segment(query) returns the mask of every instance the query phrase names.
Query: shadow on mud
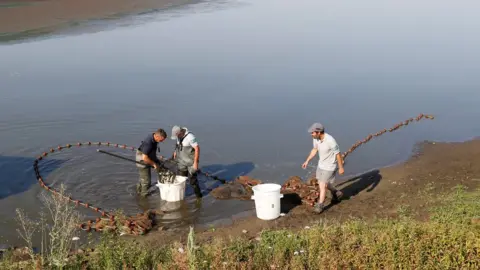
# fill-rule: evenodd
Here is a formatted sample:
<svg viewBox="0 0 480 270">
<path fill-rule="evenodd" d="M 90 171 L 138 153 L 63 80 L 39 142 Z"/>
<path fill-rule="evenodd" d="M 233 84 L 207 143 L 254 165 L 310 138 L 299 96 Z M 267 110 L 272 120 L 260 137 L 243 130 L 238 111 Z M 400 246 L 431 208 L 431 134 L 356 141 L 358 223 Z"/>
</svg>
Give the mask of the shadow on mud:
<svg viewBox="0 0 480 270">
<path fill-rule="evenodd" d="M 351 178 L 336 185 L 336 187 L 342 186 L 344 187 L 339 189 L 344 193 L 342 200 L 347 200 L 363 191 L 370 192 L 375 189 L 378 185 L 382 178 L 379 170 L 376 169 L 352 178 Z M 327 210 L 337 204 L 342 203 L 340 202 L 328 204 L 324 209 Z"/>
<path fill-rule="evenodd" d="M 366 192 L 370 192 L 375 189 L 377 185 L 378 185 L 382 178 L 379 170 L 373 170 L 342 182 L 338 186 L 345 186 L 340 189 L 344 194 L 344 199 L 349 199 L 353 196 L 355 196 L 362 191 L 366 189 Z"/>
<path fill-rule="evenodd" d="M 300 196 L 296 193 L 291 193 L 287 194 L 284 194 L 282 199 L 281 200 L 281 213 L 285 213 L 286 214 L 296 207 L 302 204 L 302 201 Z"/>
</svg>

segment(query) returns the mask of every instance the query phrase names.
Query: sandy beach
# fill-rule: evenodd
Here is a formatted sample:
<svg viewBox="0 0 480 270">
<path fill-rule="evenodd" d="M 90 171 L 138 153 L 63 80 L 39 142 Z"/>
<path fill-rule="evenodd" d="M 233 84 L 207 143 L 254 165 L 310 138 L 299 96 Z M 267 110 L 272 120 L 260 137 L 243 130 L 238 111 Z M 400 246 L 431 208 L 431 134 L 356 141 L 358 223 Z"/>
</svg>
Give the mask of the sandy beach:
<svg viewBox="0 0 480 270">
<path fill-rule="evenodd" d="M 2 0 L 0 3 L 0 33 L 12 33 L 36 30 L 36 29 L 55 28 L 71 22 L 102 18 L 118 14 L 125 14 L 144 11 L 154 9 L 160 9 L 194 2 L 190 0 L 104 0 L 100 1 L 88 0 L 83 1 L 65 0 L 34 0 L 30 1 L 26 0 Z"/>
</svg>

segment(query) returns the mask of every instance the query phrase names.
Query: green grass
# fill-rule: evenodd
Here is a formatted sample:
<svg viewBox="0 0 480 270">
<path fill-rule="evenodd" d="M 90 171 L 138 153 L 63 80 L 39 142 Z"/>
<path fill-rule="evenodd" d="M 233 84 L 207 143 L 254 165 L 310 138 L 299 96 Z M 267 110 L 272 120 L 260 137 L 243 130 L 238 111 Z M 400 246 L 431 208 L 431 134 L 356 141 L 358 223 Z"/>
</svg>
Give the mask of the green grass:
<svg viewBox="0 0 480 270">
<path fill-rule="evenodd" d="M 466 188 L 462 186 L 453 187 L 453 193 L 440 199 L 442 203 L 439 205 L 432 208 L 431 220 L 440 223 L 449 223 L 461 225 L 467 225 L 471 223 L 473 218 L 480 218 L 480 191 L 472 192 L 467 192 Z"/>
<path fill-rule="evenodd" d="M 330 221 L 296 232 L 287 230 L 263 231 L 260 236 L 260 241 L 241 238 L 222 240 L 217 239 L 213 243 L 196 245 L 192 230 L 188 237 L 189 241 L 183 253 L 178 251 L 179 243 L 157 248 L 147 248 L 137 243 L 120 239 L 112 235 L 105 235 L 93 254 L 72 260 L 71 269 L 80 269 L 83 260 L 83 269 L 480 269 L 480 225 L 475 220 L 480 217 L 480 190 L 468 192 L 462 187 L 456 187 L 450 194 L 437 197 L 443 203 L 430 208 L 430 221 L 422 222 L 411 218 L 410 209 L 405 206 L 398 207 L 401 214 L 398 219 L 383 219 L 371 221 L 353 220 L 341 223 Z M 11 266 L 7 259 L 0 263 L 1 270 L 6 265 Z"/>
</svg>

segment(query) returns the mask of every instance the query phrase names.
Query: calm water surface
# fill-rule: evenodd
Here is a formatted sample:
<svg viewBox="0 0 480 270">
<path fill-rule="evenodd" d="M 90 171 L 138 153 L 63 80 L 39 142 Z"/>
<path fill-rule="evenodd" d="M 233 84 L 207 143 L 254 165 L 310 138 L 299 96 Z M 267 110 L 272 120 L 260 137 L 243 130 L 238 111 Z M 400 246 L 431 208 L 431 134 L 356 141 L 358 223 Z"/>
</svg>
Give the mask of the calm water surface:
<svg viewBox="0 0 480 270">
<path fill-rule="evenodd" d="M 108 141 L 137 146 L 148 133 L 158 128 L 165 128 L 169 134 L 174 124 L 185 125 L 198 136 L 201 147 L 201 168 L 228 179 L 246 173 L 267 182 L 283 183 L 291 175 L 305 176 L 309 173 L 300 168 L 311 147 L 311 139 L 305 130 L 313 121 L 320 121 L 337 140 L 343 152 L 364 136 L 421 113 L 435 114 L 435 121 L 424 121 L 376 139 L 350 156 L 346 174 L 353 175 L 374 168 L 393 164 L 407 158 L 416 142 L 424 140 L 461 141 L 480 135 L 479 115 L 480 85 L 480 46 L 478 4 L 472 1 L 412 1 L 390 2 L 369 0 L 336 2 L 307 0 L 295 1 L 247 1 L 205 2 L 182 8 L 130 18 L 115 28 L 110 21 L 108 31 L 84 32 L 75 35 L 55 36 L 29 42 L 0 45 L 0 191 L 0 242 L 21 243 L 15 235 L 14 210 L 21 207 L 34 216 L 40 209 L 40 188 L 35 180 L 32 166 L 33 158 L 50 147 L 80 141 Z M 159 207 L 158 192 L 146 202 L 138 202 L 132 194 L 138 177 L 134 164 L 97 153 L 94 146 L 53 155 L 41 166 L 47 182 L 56 186 L 64 182 L 72 196 L 107 209 L 121 208 L 134 215 L 143 207 Z M 226 221 L 239 216 L 252 214 L 253 202 L 217 201 L 207 194 L 200 205 L 195 204 L 190 195 L 182 211 L 165 218 L 162 222 L 182 226 L 192 223 L 207 225 Z M 170 156 L 174 142 L 169 140 L 161 145 L 163 155 Z M 202 188 L 212 187 L 215 182 L 202 179 Z M 133 156 L 130 152 L 118 150 L 120 154 Z"/>
</svg>

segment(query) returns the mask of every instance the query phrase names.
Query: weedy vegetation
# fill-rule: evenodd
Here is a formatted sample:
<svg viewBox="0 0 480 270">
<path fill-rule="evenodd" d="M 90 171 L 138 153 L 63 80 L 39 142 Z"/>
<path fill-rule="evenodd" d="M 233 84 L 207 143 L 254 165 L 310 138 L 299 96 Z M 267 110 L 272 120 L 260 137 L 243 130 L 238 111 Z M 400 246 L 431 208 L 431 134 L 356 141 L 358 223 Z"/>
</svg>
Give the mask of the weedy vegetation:
<svg viewBox="0 0 480 270">
<path fill-rule="evenodd" d="M 185 250 L 180 242 L 158 247 L 146 247 L 134 241 L 124 239 L 112 234 L 105 234 L 92 252 L 73 256 L 66 260 L 66 249 L 72 245 L 67 239 L 73 235 L 69 230 L 62 232 L 52 229 L 48 232 L 50 249 L 41 254 L 32 254 L 23 262 L 22 267 L 38 267 L 39 257 L 44 269 L 400 269 L 480 269 L 480 190 L 468 192 L 465 187 L 457 186 L 450 193 L 441 195 L 441 200 L 431 206 L 428 221 L 421 221 L 414 219 L 409 206 L 398 206 L 399 217 L 394 219 L 382 219 L 365 221 L 353 219 L 341 223 L 333 221 L 324 222 L 299 231 L 279 230 L 262 231 L 258 239 L 250 240 L 244 238 L 218 239 L 211 243 L 196 243 L 194 231 L 190 229 Z M 19 212 L 23 220 L 20 232 L 31 252 L 32 244 L 29 240 L 32 222 Z M 19 269 L 15 257 L 10 254 L 4 256 L 0 264 L 0 269 Z M 76 214 L 63 214 L 67 219 L 76 220 Z M 65 206 L 53 209 L 72 211 Z M 65 228 L 69 228 L 66 223 L 58 223 Z M 65 264 L 60 261 L 69 262 Z"/>
</svg>

